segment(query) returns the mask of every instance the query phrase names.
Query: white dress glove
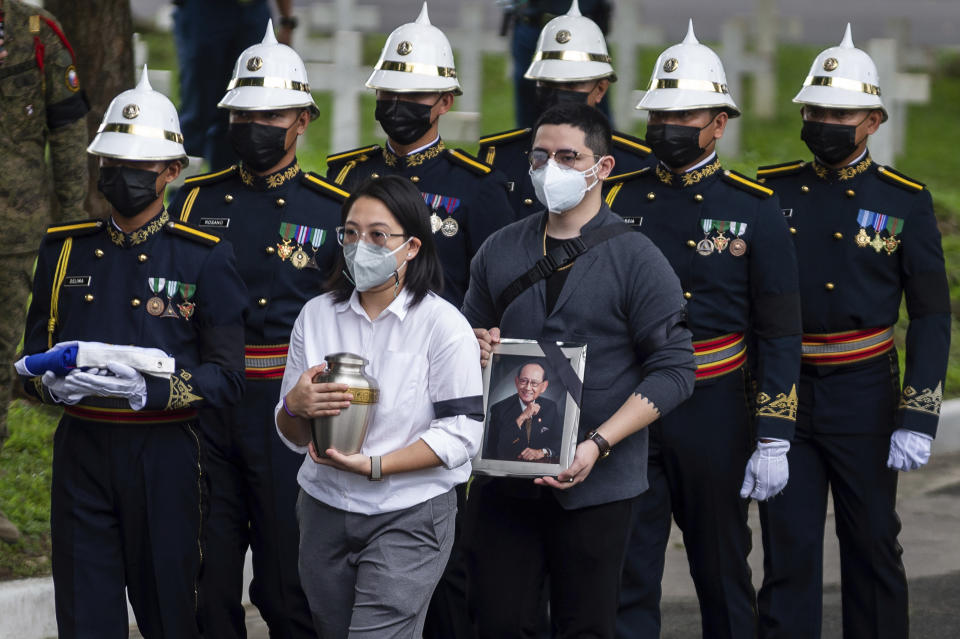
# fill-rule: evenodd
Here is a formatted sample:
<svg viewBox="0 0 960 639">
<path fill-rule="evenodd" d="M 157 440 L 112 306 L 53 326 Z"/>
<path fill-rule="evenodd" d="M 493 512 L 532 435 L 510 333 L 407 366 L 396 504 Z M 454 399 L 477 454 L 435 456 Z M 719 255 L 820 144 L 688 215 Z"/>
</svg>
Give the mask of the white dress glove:
<svg viewBox="0 0 960 639">
<path fill-rule="evenodd" d="M 772 439 L 768 442 L 758 441 L 756 449 L 747 463 L 744 480 L 740 493 L 740 498 L 752 498 L 760 501 L 764 501 L 781 492 L 787 483 L 789 476 L 789 470 L 787 456 L 791 444 L 787 441 L 780 439 Z"/>
<path fill-rule="evenodd" d="M 119 397 L 128 399 L 131 409 L 140 410 L 145 406 L 147 392 L 145 379 L 142 374 L 131 367 L 121 363 L 115 362 L 107 365 L 106 370 L 113 374 L 103 374 L 105 369 L 93 369 L 86 371 L 73 371 L 66 377 L 88 394 L 107 397 Z"/>
<path fill-rule="evenodd" d="M 928 463 L 931 452 L 932 437 L 927 434 L 905 429 L 898 429 L 891 434 L 890 447 L 887 463 L 888 468 L 900 471 L 909 471 L 918 469 Z"/>
<path fill-rule="evenodd" d="M 58 377 L 51 371 L 46 371 L 41 378 L 42 383 L 47 389 L 52 398 L 59 403 L 70 405 L 76 404 L 78 402 L 90 393 L 81 385 L 76 384 L 74 379 L 72 379 L 73 371 L 65 377 Z"/>
</svg>

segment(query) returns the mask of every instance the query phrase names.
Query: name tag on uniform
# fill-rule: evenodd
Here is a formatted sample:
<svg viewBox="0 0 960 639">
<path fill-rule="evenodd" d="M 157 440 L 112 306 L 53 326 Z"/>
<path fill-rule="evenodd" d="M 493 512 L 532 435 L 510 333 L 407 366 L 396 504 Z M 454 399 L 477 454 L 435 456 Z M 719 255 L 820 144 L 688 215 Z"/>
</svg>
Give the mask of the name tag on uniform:
<svg viewBox="0 0 960 639">
<path fill-rule="evenodd" d="M 633 227 L 634 229 L 638 229 L 642 226 L 643 218 L 642 216 L 628 216 L 623 218 L 624 222 L 629 225 Z"/>
<path fill-rule="evenodd" d="M 208 218 L 202 217 L 199 221 L 199 227 L 229 228 L 230 218 Z"/>
<path fill-rule="evenodd" d="M 506 182 L 506 190 L 511 193 L 514 192 L 515 188 L 515 182 L 513 181 L 510 181 Z"/>
<path fill-rule="evenodd" d="M 89 287 L 93 277 L 89 275 L 83 275 L 81 276 L 66 276 L 62 285 L 66 287 Z"/>
<path fill-rule="evenodd" d="M 793 210 L 794 209 L 791 208 L 787 209 L 781 209 L 781 212 L 784 218 L 791 218 L 793 215 Z"/>
</svg>

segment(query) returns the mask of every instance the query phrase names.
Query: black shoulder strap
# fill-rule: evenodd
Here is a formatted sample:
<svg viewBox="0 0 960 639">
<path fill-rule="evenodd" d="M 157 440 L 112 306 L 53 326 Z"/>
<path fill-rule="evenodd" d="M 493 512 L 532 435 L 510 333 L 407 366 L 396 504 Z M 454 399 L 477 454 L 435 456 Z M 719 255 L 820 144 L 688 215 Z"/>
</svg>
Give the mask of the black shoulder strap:
<svg viewBox="0 0 960 639">
<path fill-rule="evenodd" d="M 541 280 L 548 277 L 557 270 L 569 264 L 592 248 L 621 234 L 633 231 L 631 227 L 624 223 L 606 225 L 578 237 L 566 241 L 551 250 L 544 256 L 538 260 L 532 268 L 509 284 L 500 295 L 497 302 L 499 314 L 501 317 L 510 304 L 523 292 Z"/>
</svg>

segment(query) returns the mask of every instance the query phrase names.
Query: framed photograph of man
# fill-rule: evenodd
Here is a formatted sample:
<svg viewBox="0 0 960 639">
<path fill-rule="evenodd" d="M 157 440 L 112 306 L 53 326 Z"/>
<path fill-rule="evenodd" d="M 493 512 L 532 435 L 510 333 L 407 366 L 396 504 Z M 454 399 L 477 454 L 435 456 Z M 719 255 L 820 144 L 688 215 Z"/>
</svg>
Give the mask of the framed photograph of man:
<svg viewBox="0 0 960 639">
<path fill-rule="evenodd" d="M 485 422 L 483 442 L 480 451 L 472 461 L 474 472 L 486 475 L 520 477 L 555 475 L 571 465 L 575 451 L 579 419 L 579 395 L 585 367 L 586 345 L 558 342 L 539 342 L 531 340 L 502 339 L 494 348 L 490 363 L 483 372 Z"/>
</svg>

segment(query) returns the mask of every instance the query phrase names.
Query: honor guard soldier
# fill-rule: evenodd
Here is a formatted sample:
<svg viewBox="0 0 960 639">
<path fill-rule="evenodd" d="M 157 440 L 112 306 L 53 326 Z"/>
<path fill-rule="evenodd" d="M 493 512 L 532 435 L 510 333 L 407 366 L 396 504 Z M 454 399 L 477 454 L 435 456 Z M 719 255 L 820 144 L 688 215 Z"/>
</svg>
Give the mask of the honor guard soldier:
<svg viewBox="0 0 960 639">
<path fill-rule="evenodd" d="M 82 218 L 88 179 L 86 149 L 87 139 L 84 117 L 89 108 L 77 74 L 75 53 L 53 15 L 36 7 L 17 0 L 0 0 L 0 145 L 5 150 L 0 165 L 0 300 L 7 311 L 0 320 L 0 449 L 7 436 L 6 416 L 15 378 L 12 363 L 23 332 L 24 309 L 29 295 L 37 246 L 45 226 L 56 220 Z M 0 539 L 12 542 L 19 537 L 16 527 L 0 511 Z M 48 142 L 51 161 L 49 168 L 45 156 Z"/>
<path fill-rule="evenodd" d="M 581 102 L 596 107 L 603 99 L 616 77 L 602 32 L 595 22 L 581 15 L 578 0 L 574 0 L 567 14 L 553 19 L 541 30 L 536 52 L 524 77 L 536 81 L 536 107 L 538 116 L 558 102 Z M 527 155 L 532 145 L 532 128 L 523 128 L 492 135 L 479 139 L 479 158 L 507 174 L 510 200 L 518 219 L 542 209 L 536 197 L 529 174 L 530 167 Z M 649 148 L 643 140 L 615 131 L 613 135 L 613 154 L 617 173 L 628 173 L 656 163 Z"/>
<path fill-rule="evenodd" d="M 445 35 L 430 23 L 425 2 L 416 22 L 402 25 L 391 33 L 365 86 L 377 90 L 376 116 L 388 137 L 385 148 L 376 145 L 327 156 L 328 177 L 348 190 L 368 177 L 396 174 L 407 177 L 417 185 L 432 212 L 431 221 L 445 275 L 443 296 L 457 306 L 461 305 L 468 281 L 470 260 L 488 235 L 516 219 L 507 197 L 505 175 L 461 150 L 447 148 L 439 134 L 439 118 L 451 109 L 455 95 L 461 95 L 451 47 Z"/>
<path fill-rule="evenodd" d="M 684 41 L 665 50 L 657 59 L 649 89 L 636 107 L 649 111 L 646 137 L 660 163 L 655 169 L 623 174 L 609 180 L 606 201 L 659 246 L 681 280 L 697 363 L 694 396 L 651 428 L 650 490 L 638 500 L 625 567 L 618 623 L 618 637 L 658 637 L 660 628 L 660 587 L 672 515 L 682 531 L 692 577 L 698 594 L 704 638 L 753 638 L 756 631 L 755 595 L 747 560 L 751 545 L 746 496 L 764 500 L 778 493 L 787 482 L 786 452 L 795 426 L 800 355 L 800 320 L 797 265 L 790 236 L 772 189 L 722 167 L 715 150 L 729 118 L 741 115 L 727 89 L 722 62 L 712 50 L 697 41 L 691 21 Z M 748 357 L 758 376 L 752 384 L 748 378 Z"/>
<path fill-rule="evenodd" d="M 232 248 L 209 233 L 172 219 L 163 207 L 164 188 L 177 177 L 186 160 L 175 107 L 166 97 L 150 88 L 145 68 L 137 88 L 120 93 L 110 104 L 88 152 L 101 158 L 98 187 L 113 208 L 112 217 L 51 226 L 41 244 L 24 341 L 24 353 L 38 354 L 56 345 L 55 352 L 95 342 L 140 346 L 168 357 L 169 367 L 150 375 L 118 358 L 96 369 L 74 368 L 64 375 L 17 366 L 27 391 L 46 402 L 66 405 L 54 438 L 51 526 L 56 613 L 60 637 L 116 637 L 128 634 L 125 587 L 143 636 L 168 639 L 200 638 L 196 615 L 197 582 L 201 563 L 201 511 L 205 508 L 203 459 L 197 424 L 198 407 L 223 409 L 239 401 L 243 392 L 243 321 L 246 291 L 235 266 Z"/>
<path fill-rule="evenodd" d="M 320 113 L 311 95 L 304 64 L 294 49 L 277 42 L 270 22 L 262 42 L 245 50 L 236 61 L 235 75 L 219 105 L 230 112 L 229 138 L 242 162 L 228 169 L 188 179 L 170 210 L 176 219 L 196 224 L 201 229 L 231 242 L 236 251 L 239 271 L 248 288 L 248 313 L 246 327 L 246 394 L 242 402 L 227 410 L 204 412 L 201 422 L 211 484 L 211 509 L 205 529 L 207 545 L 201 589 L 200 617 L 205 630 L 220 638 L 245 637 L 245 615 L 241 602 L 244 557 L 248 546 L 253 550 L 253 579 L 249 593 L 275 638 L 314 637 L 308 604 L 300 586 L 297 564 L 299 532 L 294 510 L 298 493 L 297 473 L 303 458 L 286 447 L 276 435 L 271 413 L 279 395 L 291 329 L 304 303 L 319 293 L 338 253 L 335 238 L 345 191 L 320 176 L 302 171 L 296 156 L 297 138 Z"/>
<path fill-rule="evenodd" d="M 875 64 L 865 52 L 854 47 L 849 25 L 841 43 L 818 54 L 794 102 L 802 104 L 802 136 L 814 159 L 760 168 L 759 177 L 779 195 L 783 216 L 791 227 L 799 261 L 803 332 L 797 434 L 788 456 L 792 475 L 789 490 L 760 508 L 764 547 L 764 582 L 759 595 L 760 637 L 817 639 L 821 633 L 823 541 L 828 489 L 832 492 L 840 547 L 844 638 L 906 638 L 908 634 L 907 584 L 897 536 L 901 527 L 895 508 L 898 472 L 919 468 L 928 461 L 942 400 L 950 336 L 950 301 L 940 237 L 929 191 L 921 183 L 871 159 L 867 149 L 868 138 L 887 119 Z M 893 328 L 904 295 L 909 319 L 902 390 Z"/>
</svg>

